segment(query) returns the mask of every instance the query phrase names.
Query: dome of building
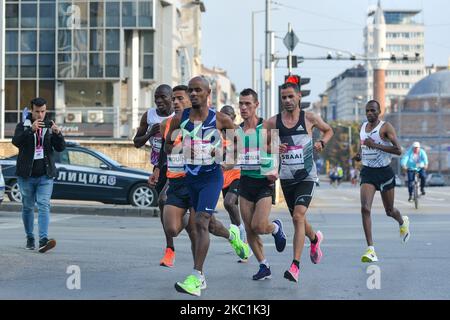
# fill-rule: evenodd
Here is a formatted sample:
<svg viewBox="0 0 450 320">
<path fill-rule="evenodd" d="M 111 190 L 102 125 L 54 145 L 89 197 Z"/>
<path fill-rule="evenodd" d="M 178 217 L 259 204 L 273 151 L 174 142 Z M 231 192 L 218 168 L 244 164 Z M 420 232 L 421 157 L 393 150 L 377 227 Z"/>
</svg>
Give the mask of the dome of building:
<svg viewBox="0 0 450 320">
<path fill-rule="evenodd" d="M 424 78 L 415 84 L 408 93 L 406 99 L 420 98 L 431 97 L 437 97 L 440 93 L 441 97 L 450 97 L 450 71 L 439 71 L 428 76 Z"/>
</svg>

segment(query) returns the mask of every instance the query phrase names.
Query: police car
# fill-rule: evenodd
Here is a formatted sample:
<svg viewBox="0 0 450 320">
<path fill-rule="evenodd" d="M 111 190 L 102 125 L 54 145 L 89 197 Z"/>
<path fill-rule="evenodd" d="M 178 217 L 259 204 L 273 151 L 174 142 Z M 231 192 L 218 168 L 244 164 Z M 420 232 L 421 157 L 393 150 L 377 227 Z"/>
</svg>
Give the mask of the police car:
<svg viewBox="0 0 450 320">
<path fill-rule="evenodd" d="M 111 204 L 129 204 L 139 207 L 156 207 L 158 195 L 155 189 L 148 186 L 149 172 L 124 166 L 101 153 L 72 142 L 66 142 L 66 149 L 62 152 L 54 152 L 58 175 L 54 183 L 52 199 L 96 201 Z M 6 187 L 6 193 L 11 201 L 21 202 L 21 195 L 15 173 L 17 155 L 0 161 Z"/>
</svg>

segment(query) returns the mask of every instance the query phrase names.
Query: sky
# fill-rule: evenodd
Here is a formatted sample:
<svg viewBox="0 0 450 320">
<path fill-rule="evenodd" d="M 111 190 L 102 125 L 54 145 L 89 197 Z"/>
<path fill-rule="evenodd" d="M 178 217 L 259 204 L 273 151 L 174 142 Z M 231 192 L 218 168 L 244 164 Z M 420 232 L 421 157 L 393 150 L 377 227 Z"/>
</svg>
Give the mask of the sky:
<svg viewBox="0 0 450 320">
<path fill-rule="evenodd" d="M 279 8 L 272 11 L 272 29 L 277 37 L 283 38 L 287 32 L 288 23 L 291 23 L 294 31 L 301 42 L 362 54 L 364 53 L 363 44 L 363 29 L 366 24 L 368 8 L 376 6 L 377 0 L 271 0 L 282 5 L 272 5 Z M 207 9 L 202 18 L 202 63 L 208 67 L 219 67 L 225 70 L 238 91 L 252 86 L 251 67 L 251 23 L 252 11 L 265 10 L 265 0 L 203 0 Z M 450 54 L 450 15 L 450 0 L 381 0 L 382 9 L 422 9 L 422 18 L 425 25 L 425 64 L 448 65 Z M 305 61 L 293 72 L 312 79 L 303 89 L 311 89 L 311 95 L 302 100 L 313 102 L 319 100 L 319 96 L 326 88 L 328 82 L 346 69 L 358 63 L 354 61 Z M 258 60 L 265 49 L 265 20 L 264 12 L 255 14 L 255 55 Z M 294 51 L 295 55 L 308 57 L 322 57 L 332 50 L 299 43 Z M 287 72 L 286 63 L 284 59 L 276 70 L 276 85 L 282 83 L 283 77 Z M 287 56 L 287 51 L 281 39 L 275 39 L 275 55 Z M 257 79 L 259 79 L 259 62 L 256 61 Z"/>
</svg>

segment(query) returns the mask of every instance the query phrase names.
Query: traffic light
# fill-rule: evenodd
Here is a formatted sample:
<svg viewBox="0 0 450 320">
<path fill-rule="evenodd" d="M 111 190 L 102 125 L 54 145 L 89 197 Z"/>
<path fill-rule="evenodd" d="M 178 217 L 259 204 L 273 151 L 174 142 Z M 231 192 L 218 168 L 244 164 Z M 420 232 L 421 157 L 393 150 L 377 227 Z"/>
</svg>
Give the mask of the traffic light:
<svg viewBox="0 0 450 320">
<path fill-rule="evenodd" d="M 310 95 L 311 90 L 302 90 L 302 85 L 308 84 L 310 82 L 310 78 L 304 78 L 298 75 L 287 75 L 286 74 L 284 83 L 291 83 L 295 84 L 299 87 L 301 94 L 302 98 L 307 96 Z M 279 86 L 279 107 L 280 113 L 282 109 L 281 92 L 281 86 Z M 306 103 L 302 102 L 301 104 L 301 108 L 305 108 L 309 106 L 310 103 Z"/>
</svg>

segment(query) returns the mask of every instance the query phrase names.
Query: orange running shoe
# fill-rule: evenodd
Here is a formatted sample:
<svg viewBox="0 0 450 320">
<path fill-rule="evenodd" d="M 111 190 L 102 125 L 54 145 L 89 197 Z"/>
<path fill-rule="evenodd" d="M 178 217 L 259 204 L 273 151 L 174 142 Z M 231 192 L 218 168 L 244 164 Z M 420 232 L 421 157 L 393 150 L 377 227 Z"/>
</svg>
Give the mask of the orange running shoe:
<svg viewBox="0 0 450 320">
<path fill-rule="evenodd" d="M 175 259 L 175 252 L 170 248 L 166 248 L 164 257 L 162 258 L 160 262 L 160 266 L 170 267 L 174 267 L 173 266 Z"/>
</svg>

